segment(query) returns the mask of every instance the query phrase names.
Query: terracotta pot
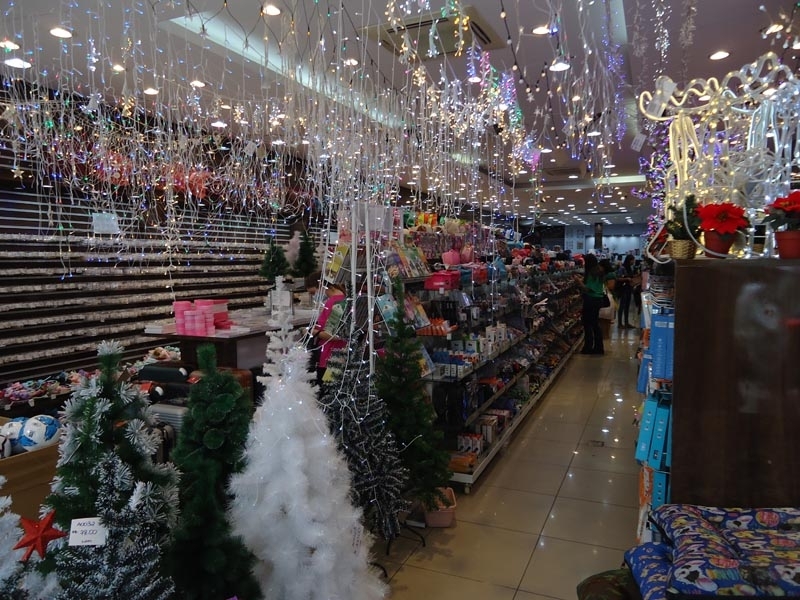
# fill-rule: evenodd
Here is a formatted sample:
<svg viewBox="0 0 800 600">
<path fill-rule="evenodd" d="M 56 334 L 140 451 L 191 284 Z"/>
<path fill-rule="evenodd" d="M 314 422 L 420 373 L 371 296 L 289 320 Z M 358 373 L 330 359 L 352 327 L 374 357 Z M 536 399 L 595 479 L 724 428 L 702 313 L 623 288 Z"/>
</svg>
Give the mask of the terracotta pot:
<svg viewBox="0 0 800 600">
<path fill-rule="evenodd" d="M 670 254 L 673 259 L 693 259 L 696 253 L 697 247 L 694 241 L 690 240 L 672 240 L 670 247 Z"/>
<path fill-rule="evenodd" d="M 775 239 L 777 244 L 779 257 L 781 259 L 796 259 L 800 258 L 800 230 L 775 231 Z"/>
<path fill-rule="evenodd" d="M 724 256 L 717 256 L 717 254 L 722 255 L 727 255 L 733 243 L 736 234 L 721 234 L 714 230 L 704 232 L 704 245 L 706 249 L 705 256 L 713 258 L 724 258 Z"/>
</svg>

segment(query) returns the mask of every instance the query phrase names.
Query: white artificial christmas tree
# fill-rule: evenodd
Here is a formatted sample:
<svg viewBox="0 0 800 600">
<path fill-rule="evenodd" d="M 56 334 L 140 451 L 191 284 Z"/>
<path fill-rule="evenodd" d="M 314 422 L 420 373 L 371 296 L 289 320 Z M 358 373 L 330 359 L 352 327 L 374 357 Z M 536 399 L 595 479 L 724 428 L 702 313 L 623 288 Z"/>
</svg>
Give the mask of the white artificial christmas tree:
<svg viewBox="0 0 800 600">
<path fill-rule="evenodd" d="M 308 355 L 305 349 L 293 342 L 289 329 L 289 314 L 273 314 L 273 323 L 282 329 L 271 334 L 267 352 L 269 361 L 263 368 L 268 376 L 259 378 L 266 390 L 262 405 L 256 411 L 250 431 L 246 452 L 247 466 L 244 472 L 233 476 L 229 490 L 236 496 L 230 508 L 234 533 L 241 537 L 261 563 L 259 575 L 265 597 L 277 600 L 376 600 L 386 597 L 386 588 L 369 564 L 368 552 L 373 539 L 363 528 L 360 511 L 352 505 L 348 469 L 328 429 L 327 419 L 318 406 L 308 370 Z M 276 283 L 278 291 L 284 287 L 279 277 Z"/>
</svg>

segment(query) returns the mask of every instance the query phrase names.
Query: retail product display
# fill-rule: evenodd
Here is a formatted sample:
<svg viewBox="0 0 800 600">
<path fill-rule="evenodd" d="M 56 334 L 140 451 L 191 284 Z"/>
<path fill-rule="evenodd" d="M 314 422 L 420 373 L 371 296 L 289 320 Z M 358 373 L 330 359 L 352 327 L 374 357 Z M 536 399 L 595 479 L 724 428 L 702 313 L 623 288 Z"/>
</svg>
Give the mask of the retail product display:
<svg viewBox="0 0 800 600">
<path fill-rule="evenodd" d="M 110 585 L 114 585 L 112 596 L 145 599 L 165 597 L 172 583 L 157 576 L 161 550 L 156 543 L 174 529 L 178 513 L 178 475 L 172 464 L 154 464 L 152 457 L 156 450 L 158 438 L 148 429 L 154 424 L 144 397 L 135 385 L 127 381 L 119 369 L 123 348 L 115 342 L 104 342 L 97 348 L 101 370 L 96 377 L 83 380 L 74 390 L 64 409 L 65 435 L 59 447 L 58 475 L 45 505 L 55 511 L 55 522 L 62 530 L 70 531 L 73 519 L 100 518 L 106 525 L 107 536 L 105 545 L 62 545 L 50 549 L 49 570 L 54 568 L 66 598 L 108 590 Z M 143 582 L 133 576 L 105 579 L 100 563 L 123 574 L 138 569 L 147 574 Z M 77 592 L 85 583 L 87 592 Z"/>
<path fill-rule="evenodd" d="M 210 600 L 234 595 L 244 598 L 260 598 L 260 587 L 253 574 L 255 557 L 232 532 L 228 512 L 230 502 L 227 490 L 231 475 L 244 469 L 244 449 L 253 410 L 252 403 L 233 375 L 217 370 L 215 348 L 209 344 L 198 349 L 199 368 L 204 375 L 191 389 L 187 405 L 187 411 L 173 460 L 181 474 L 180 487 L 181 514 L 166 553 L 166 560 L 180 597 Z"/>
<path fill-rule="evenodd" d="M 294 342 L 288 321 L 288 311 L 284 310 L 272 319 L 281 328 L 270 337 L 263 381 L 266 389 L 262 405 L 256 410 L 248 438 L 245 470 L 232 476 L 230 490 L 234 497 L 230 511 L 235 534 L 240 536 L 259 561 L 257 573 L 265 597 L 292 600 L 320 600 L 337 597 L 359 600 L 379 599 L 385 597 L 386 589 L 368 564 L 368 551 L 372 539 L 361 523 L 361 511 L 353 507 L 346 462 L 339 453 L 335 439 L 328 434 L 327 418 L 317 404 L 308 369 L 308 352 Z M 279 290 L 283 281 L 276 279 L 276 285 Z"/>
<path fill-rule="evenodd" d="M 397 311 L 391 324 L 394 335 L 387 339 L 382 355 L 376 364 L 375 379 L 375 389 L 378 395 L 386 404 L 389 429 L 393 434 L 399 447 L 403 449 L 400 458 L 408 476 L 404 492 L 407 498 L 420 502 L 426 508 L 435 507 L 440 495 L 439 489 L 446 485 L 450 474 L 448 467 L 448 454 L 441 448 L 442 432 L 433 427 L 436 415 L 425 389 L 425 383 L 421 377 L 422 365 L 421 345 L 415 334 L 413 327 L 407 322 L 402 311 Z M 398 284 L 395 288 L 398 304 L 404 304 L 404 291 Z"/>
<path fill-rule="evenodd" d="M 409 475 L 402 463 L 394 433 L 389 429 L 386 402 L 376 393 L 374 384 L 368 373 L 369 363 L 364 360 L 365 352 L 363 345 L 354 343 L 357 347 L 334 350 L 327 365 L 336 373 L 322 388 L 320 404 L 329 420 L 331 434 L 336 438 L 341 452 L 346 459 L 351 476 L 354 499 L 363 512 L 366 528 L 386 541 L 394 540 L 400 533 L 399 514 L 410 506 L 403 496 L 407 488 Z"/>
<path fill-rule="evenodd" d="M 797 597 L 800 591 L 797 575 L 800 547 L 796 531 L 800 516 L 800 510 L 793 508 L 766 508 L 756 509 L 722 508 L 675 504 L 658 507 L 651 515 L 654 525 L 663 533 L 664 541 L 644 544 L 628 551 L 624 557 L 645 600 L 659 600 L 672 595 L 681 597 L 738 596 L 773 597 Z"/>
</svg>

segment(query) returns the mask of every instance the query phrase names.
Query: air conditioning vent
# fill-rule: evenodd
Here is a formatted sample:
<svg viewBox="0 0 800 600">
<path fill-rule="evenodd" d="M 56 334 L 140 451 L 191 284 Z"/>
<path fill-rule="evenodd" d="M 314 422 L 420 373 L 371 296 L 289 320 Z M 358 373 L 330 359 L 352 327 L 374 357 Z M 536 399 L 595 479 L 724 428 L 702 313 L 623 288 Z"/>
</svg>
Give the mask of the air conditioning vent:
<svg viewBox="0 0 800 600">
<path fill-rule="evenodd" d="M 386 23 L 364 29 L 369 38 L 379 41 L 397 55 L 401 54 L 406 36 L 412 42 L 417 59 L 424 61 L 442 54 L 455 53 L 458 49 L 458 38 L 455 25 L 451 16 L 445 17 L 435 13 L 412 17 L 404 20 L 401 26 L 394 27 Z M 469 30 L 464 32 L 464 50 L 474 43 L 483 50 L 497 49 L 506 46 L 493 31 L 479 13 L 471 6 L 465 6 L 464 11 L 470 17 Z M 435 26 L 437 35 L 435 45 L 436 51 L 435 56 L 430 56 L 430 30 Z"/>
<path fill-rule="evenodd" d="M 586 165 L 582 161 L 581 163 L 565 166 L 543 167 L 543 177 L 545 181 L 551 183 L 557 181 L 562 181 L 576 178 L 583 179 L 587 174 Z"/>
</svg>

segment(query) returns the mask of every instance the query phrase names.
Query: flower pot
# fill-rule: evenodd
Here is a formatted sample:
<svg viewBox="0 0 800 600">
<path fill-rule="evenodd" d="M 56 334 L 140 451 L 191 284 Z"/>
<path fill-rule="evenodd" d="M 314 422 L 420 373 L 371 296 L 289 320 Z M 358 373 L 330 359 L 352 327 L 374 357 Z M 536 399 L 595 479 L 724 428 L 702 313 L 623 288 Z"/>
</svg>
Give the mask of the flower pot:
<svg viewBox="0 0 800 600">
<path fill-rule="evenodd" d="M 445 501 L 439 500 L 439 505 L 438 510 L 425 511 L 425 522 L 428 527 L 451 527 L 454 523 L 455 519 L 456 501 L 454 490 L 449 488 L 439 488 L 444 496 Z"/>
<path fill-rule="evenodd" d="M 796 259 L 800 258 L 800 230 L 775 231 L 775 238 L 777 245 L 779 257 L 781 259 Z"/>
<path fill-rule="evenodd" d="M 673 259 L 693 259 L 696 253 L 697 247 L 694 241 L 690 240 L 671 240 L 670 254 Z"/>
<path fill-rule="evenodd" d="M 723 258 L 725 257 L 716 255 L 727 255 L 733 243 L 735 236 L 733 233 L 727 234 L 721 234 L 716 231 L 713 230 L 704 232 L 704 245 L 706 249 L 705 256 L 713 258 Z"/>
</svg>

